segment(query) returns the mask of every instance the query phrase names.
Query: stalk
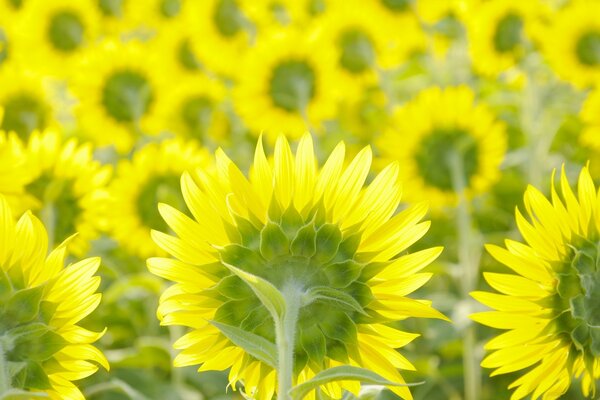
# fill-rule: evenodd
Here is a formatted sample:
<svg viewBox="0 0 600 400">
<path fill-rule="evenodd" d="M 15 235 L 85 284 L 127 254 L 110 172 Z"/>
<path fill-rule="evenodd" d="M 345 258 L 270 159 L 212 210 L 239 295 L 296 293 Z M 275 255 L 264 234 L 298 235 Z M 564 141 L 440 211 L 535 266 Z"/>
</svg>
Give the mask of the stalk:
<svg viewBox="0 0 600 400">
<path fill-rule="evenodd" d="M 5 356 L 4 344 L 1 337 L 0 340 L 0 397 L 11 389 L 11 381 L 8 369 L 8 362 Z"/>
<path fill-rule="evenodd" d="M 293 385 L 294 352 L 296 328 L 299 312 L 301 305 L 301 295 L 297 288 L 291 286 L 284 289 L 283 292 L 286 302 L 286 312 L 284 316 L 275 320 L 276 342 L 278 354 L 278 367 L 277 371 L 278 377 L 278 389 L 277 400 L 291 400 L 289 393 Z"/>
</svg>

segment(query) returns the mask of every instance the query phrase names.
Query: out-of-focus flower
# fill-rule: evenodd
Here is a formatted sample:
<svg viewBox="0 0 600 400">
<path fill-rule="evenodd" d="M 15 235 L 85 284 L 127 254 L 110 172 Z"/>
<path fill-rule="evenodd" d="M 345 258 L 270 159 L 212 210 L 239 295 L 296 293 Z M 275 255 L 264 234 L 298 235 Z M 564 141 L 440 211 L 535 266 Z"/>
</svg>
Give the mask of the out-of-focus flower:
<svg viewBox="0 0 600 400">
<path fill-rule="evenodd" d="M 574 378 L 580 378 L 584 396 L 595 396 L 596 381 L 600 376 L 600 314 L 598 310 L 600 295 L 600 270 L 598 266 L 600 231 L 600 218 L 599 197 L 587 168 L 583 168 L 579 176 L 577 195 L 571 190 L 563 169 L 560 179 L 561 195 L 555 190 L 553 175 L 550 201 L 538 190 L 530 186 L 525 193 L 524 202 L 529 219 L 525 218 L 518 209 L 515 219 L 526 244 L 511 240 L 504 241 L 507 249 L 489 244 L 486 249 L 493 257 L 517 274 L 484 273 L 484 277 L 490 286 L 501 293 L 473 292 L 472 296 L 482 303 L 496 310 L 473 314 L 470 318 L 485 325 L 506 331 L 486 344 L 486 349 L 493 351 L 482 362 L 483 367 L 494 368 L 492 375 L 528 370 L 508 387 L 516 389 L 511 398 L 519 400 L 531 394 L 533 398 L 555 399 L 564 394 Z"/>
</svg>

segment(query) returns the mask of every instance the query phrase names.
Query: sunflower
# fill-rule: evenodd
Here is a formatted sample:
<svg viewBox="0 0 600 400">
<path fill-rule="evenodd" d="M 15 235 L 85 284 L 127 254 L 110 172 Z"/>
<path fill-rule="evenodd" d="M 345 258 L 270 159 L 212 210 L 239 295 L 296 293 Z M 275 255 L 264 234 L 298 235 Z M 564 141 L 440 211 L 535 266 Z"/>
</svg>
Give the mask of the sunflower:
<svg viewBox="0 0 600 400">
<path fill-rule="evenodd" d="M 392 159 L 400 162 L 401 179 L 409 189 L 406 193 L 408 200 L 419 200 L 428 199 L 434 207 L 456 204 L 458 198 L 456 190 L 457 180 L 464 181 L 465 193 L 468 198 L 483 193 L 499 178 L 499 168 L 504 156 L 507 138 L 504 124 L 498 121 L 485 104 L 476 104 L 472 90 L 465 86 L 443 88 L 433 87 L 420 92 L 416 98 L 394 112 L 390 126 L 378 141 L 378 147 L 384 161 Z"/>
<path fill-rule="evenodd" d="M 0 362 L 3 366 L 3 373 L 0 377 L 0 392 L 10 398 L 29 398 L 26 392 L 44 392 L 53 400 L 65 399 L 84 400 L 83 395 L 72 382 L 90 376 L 98 370 L 98 364 L 108 369 L 108 363 L 105 357 L 92 343 L 99 339 L 105 332 L 93 332 L 76 325 L 99 305 L 101 294 L 95 293 L 100 283 L 100 277 L 94 276 L 100 264 L 100 258 L 89 258 L 64 267 L 64 260 L 67 254 L 67 242 L 63 242 L 46 257 L 48 246 L 46 232 L 41 222 L 28 211 L 15 223 L 7 201 L 0 195 L 0 282 L 2 289 L 0 300 L 0 311 L 3 317 L 0 321 Z"/>
<path fill-rule="evenodd" d="M 488 244 L 487 250 L 497 260 L 517 274 L 485 273 L 484 277 L 490 286 L 502 293 L 475 292 L 471 295 L 482 303 L 496 310 L 473 314 L 471 318 L 479 323 L 506 331 L 486 344 L 486 349 L 492 351 L 482 362 L 483 367 L 494 368 L 493 375 L 525 370 L 508 388 L 517 388 L 510 399 L 521 399 L 533 392 L 532 398 L 555 399 L 565 393 L 574 378 L 580 378 L 583 395 L 595 397 L 596 381 L 600 376 L 600 314 L 597 309 L 600 296 L 600 271 L 598 264 L 600 237 L 600 192 L 597 193 L 587 167 L 584 167 L 579 175 L 577 197 L 570 187 L 563 168 L 560 179 L 561 196 L 555 189 L 553 175 L 550 201 L 538 190 L 531 186 L 525 191 L 524 202 L 529 219 L 516 210 L 516 223 L 527 244 L 506 239 L 506 248 Z"/>
<path fill-rule="evenodd" d="M 307 22 L 310 18 L 313 10 L 311 10 L 311 4 L 316 2 L 308 0 L 269 0 L 260 2 L 252 1 L 243 1 L 240 5 L 243 11 L 256 26 L 259 33 L 273 28 L 273 26 L 285 26 L 291 24 L 302 24 Z"/>
<path fill-rule="evenodd" d="M 110 219 L 109 234 L 127 251 L 142 258 L 156 254 L 159 250 L 150 237 L 150 229 L 167 229 L 158 212 L 157 203 L 164 202 L 180 208 L 186 206 L 179 190 L 179 178 L 184 171 L 208 165 L 209 154 L 194 141 L 186 142 L 179 139 L 170 139 L 159 143 L 150 143 L 134 153 L 132 160 L 123 160 L 118 164 L 115 177 L 109 187 L 109 201 Z"/>
<path fill-rule="evenodd" d="M 584 124 L 584 128 L 581 137 L 581 142 L 584 147 L 590 147 L 596 151 L 600 151 L 600 86 L 599 88 L 591 92 L 583 105 L 580 115 L 581 119 Z"/>
<path fill-rule="evenodd" d="M 27 61 L 43 71 L 55 75 L 68 78 L 77 64 L 77 60 L 96 39 L 99 27 L 98 23 L 99 17 L 92 0 L 54 0 L 50 1 L 42 0 L 27 0 L 23 12 L 25 16 L 22 22 L 23 26 L 19 31 L 22 38 L 23 53 L 27 54 Z"/>
<path fill-rule="evenodd" d="M 181 177 L 181 189 L 192 218 L 166 204 L 159 204 L 160 213 L 176 237 L 157 231 L 152 232 L 154 242 L 176 258 L 149 258 L 148 267 L 152 273 L 175 282 L 161 297 L 158 313 L 162 325 L 182 325 L 192 329 L 173 345 L 181 351 L 173 361 L 176 367 L 201 364 L 199 371 L 230 369 L 229 380 L 233 388 L 241 380 L 246 396 L 267 400 L 278 390 L 275 371 L 270 363 L 258 359 L 228 339 L 216 326 L 242 329 L 255 335 L 264 343 L 276 341 L 273 318 L 245 282 L 230 272 L 231 264 L 242 274 L 252 274 L 281 290 L 306 295 L 321 291 L 344 301 L 337 303 L 326 296 L 300 306 L 296 328 L 290 335 L 298 339 L 287 348 L 294 353 L 288 370 L 299 384 L 324 369 L 341 364 L 364 366 L 392 381 L 405 382 L 397 369 L 414 370 L 412 364 L 394 349 L 404 346 L 419 335 L 400 331 L 395 321 L 413 317 L 445 318 L 426 301 L 405 297 L 430 279 L 431 273 L 417 273 L 440 255 L 441 247 L 398 256 L 427 232 L 430 222 L 420 222 L 428 208 L 421 203 L 395 214 L 401 197 L 397 163 L 393 163 L 373 179 L 370 185 L 363 188 L 371 163 L 371 150 L 367 146 L 344 168 L 345 146 L 341 141 L 321 169 L 317 169 L 311 136 L 307 134 L 301 139 L 294 157 L 283 135 L 276 140 L 273 162 L 268 161 L 259 139 L 249 180 L 222 151 L 217 150 L 215 171 L 198 169 Z M 359 386 L 355 381 L 321 387 L 327 395 L 339 399 L 342 388 L 357 393 Z M 392 391 L 406 399 L 412 398 L 408 387 L 394 387 Z"/>
<path fill-rule="evenodd" d="M 481 3 L 466 15 L 466 24 L 468 29 L 469 49 L 474 71 L 486 76 L 496 76 L 518 65 L 520 61 L 532 47 L 531 40 L 537 19 L 542 12 L 543 4 L 536 0 L 530 1 L 495 0 Z"/>
<path fill-rule="evenodd" d="M 185 15 L 185 23 L 191 27 L 193 33 L 191 44 L 193 50 L 200 58 L 206 62 L 206 67 L 215 73 L 224 75 L 229 77 L 234 76 L 239 66 L 237 62 L 250 46 L 251 35 L 254 28 L 248 18 L 244 13 L 240 4 L 249 0 L 205 0 L 201 1 L 191 1 Z"/>
<path fill-rule="evenodd" d="M 161 131 L 160 121 L 162 121 L 160 102 L 164 88 L 162 81 L 163 73 L 161 63 L 155 61 L 156 55 L 147 44 L 134 40 L 124 43 L 108 40 L 97 48 L 91 48 L 84 63 L 79 70 L 72 89 L 79 102 L 75 107 L 75 113 L 79 123 L 86 136 L 100 146 L 114 145 L 118 152 L 123 153 L 129 151 L 135 142 L 144 134 L 157 134 Z"/>
<path fill-rule="evenodd" d="M 158 31 L 164 30 L 169 31 L 179 25 L 183 25 L 182 17 L 185 13 L 185 9 L 195 0 L 161 0 L 139 1 L 134 0 L 130 2 L 132 10 L 131 14 L 135 17 L 138 24 L 145 27 Z"/>
<path fill-rule="evenodd" d="M 136 9 L 135 4 L 140 1 L 136 0 L 93 0 L 95 3 L 95 9 L 99 12 L 100 18 L 100 24 L 102 31 L 110 36 L 118 36 L 122 34 L 127 34 L 138 28 L 139 20 L 135 14 Z M 147 4 L 144 0 L 143 4 Z"/>
<path fill-rule="evenodd" d="M 103 229 L 105 224 L 104 205 L 106 198 L 105 187 L 110 177 L 111 167 L 102 165 L 93 158 L 93 148 L 90 143 L 79 144 L 75 138 L 64 141 L 58 132 L 51 130 L 33 132 L 28 142 L 26 149 L 27 167 L 32 178 L 31 182 L 26 186 L 24 195 L 21 199 L 21 208 L 30 208 L 45 221 L 51 243 L 59 243 L 76 233 L 79 234 L 69 242 L 69 249 L 79 256 L 84 255 L 89 247 L 89 241 L 98 237 L 98 232 Z"/>
<path fill-rule="evenodd" d="M 561 78 L 570 82 L 574 85 L 581 88 L 596 85 L 600 80 L 600 18 L 600 2 L 590 1 L 572 1 L 566 7 L 558 11 L 552 20 L 551 26 L 543 37 L 542 48 L 550 64 L 554 70 Z"/>
<path fill-rule="evenodd" d="M 290 136 L 299 137 L 311 127 L 318 129 L 323 121 L 334 116 L 341 89 L 338 85 L 334 67 L 334 55 L 329 46 L 323 46 L 320 35 L 313 31 L 302 31 L 292 28 L 271 31 L 261 37 L 252 52 L 248 53 L 243 65 L 239 70 L 239 84 L 235 87 L 233 95 L 236 109 L 250 130 L 254 132 L 264 132 L 273 140 L 283 127 Z"/>
<path fill-rule="evenodd" d="M 55 111 L 60 104 L 49 96 L 43 76 L 35 72 L 25 69 L 14 63 L 11 63 L 0 70 L 0 108 L 4 108 L 4 116 L 0 125 L 0 130 L 17 133 L 21 139 L 26 140 L 34 130 L 58 126 L 55 117 Z"/>
</svg>

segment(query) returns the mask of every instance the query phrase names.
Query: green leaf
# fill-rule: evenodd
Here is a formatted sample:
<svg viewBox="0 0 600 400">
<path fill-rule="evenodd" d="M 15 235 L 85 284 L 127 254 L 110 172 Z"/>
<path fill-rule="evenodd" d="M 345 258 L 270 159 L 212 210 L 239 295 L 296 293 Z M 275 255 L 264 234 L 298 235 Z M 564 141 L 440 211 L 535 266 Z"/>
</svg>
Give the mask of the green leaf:
<svg viewBox="0 0 600 400">
<path fill-rule="evenodd" d="M 224 335 L 236 345 L 240 347 L 249 354 L 272 367 L 277 368 L 277 350 L 275 344 L 260 336 L 234 326 L 224 324 L 214 321 L 210 321 L 210 323 L 220 330 Z"/>
<path fill-rule="evenodd" d="M 352 310 L 364 315 L 368 315 L 357 301 L 349 294 L 337 289 L 326 286 L 318 286 L 310 289 L 303 297 L 303 302 L 305 306 L 315 301 L 318 301 L 326 303 L 331 303 L 347 310 Z"/>
<path fill-rule="evenodd" d="M 42 392 L 29 392 L 24 390 L 12 389 L 3 394 L 0 398 L 0 400 L 28 400 L 32 398 L 49 398 L 49 394 Z"/>
<path fill-rule="evenodd" d="M 263 228 L 260 235 L 260 250 L 261 254 L 265 259 L 269 260 L 281 255 L 289 254 L 289 240 L 288 238 L 279 225 L 269 221 Z"/>
<path fill-rule="evenodd" d="M 224 262 L 224 265 L 233 273 L 243 280 L 245 283 L 249 285 L 263 305 L 267 308 L 274 320 L 282 318 L 286 310 L 286 302 L 283 295 L 276 287 L 266 280 L 260 277 L 244 271 L 234 266 Z"/>
<path fill-rule="evenodd" d="M 40 303 L 44 288 L 43 286 L 36 286 L 38 287 L 24 289 L 17 291 L 13 295 L 8 301 L 6 307 L 6 317 L 13 321 L 14 325 L 26 323 L 34 319 L 38 315 Z"/>
<path fill-rule="evenodd" d="M 371 384 L 390 386 L 415 386 L 423 383 L 404 384 L 392 382 L 369 370 L 352 366 L 337 366 L 317 373 L 313 378 L 291 389 L 289 393 L 293 400 L 301 400 L 311 392 L 321 386 L 332 382 L 341 381 L 358 381 Z"/>
</svg>

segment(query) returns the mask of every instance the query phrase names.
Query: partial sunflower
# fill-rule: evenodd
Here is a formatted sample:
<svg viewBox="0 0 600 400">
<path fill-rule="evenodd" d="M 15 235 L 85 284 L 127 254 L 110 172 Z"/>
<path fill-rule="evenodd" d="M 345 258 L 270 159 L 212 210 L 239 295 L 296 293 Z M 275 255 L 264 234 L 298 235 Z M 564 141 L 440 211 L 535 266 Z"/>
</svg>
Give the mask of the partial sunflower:
<svg viewBox="0 0 600 400">
<path fill-rule="evenodd" d="M 542 2 L 536 0 L 528 1 L 495 0 L 486 2 L 482 2 L 466 15 L 466 21 L 469 43 L 469 49 L 472 63 L 476 72 L 486 76 L 494 77 L 518 65 L 520 61 L 532 48 L 532 32 L 543 7 Z"/>
<path fill-rule="evenodd" d="M 182 17 L 184 13 L 184 9 L 195 0 L 161 0 L 139 1 L 132 0 L 131 3 L 131 13 L 141 27 L 157 31 L 164 30 L 170 30 L 178 25 L 183 25 Z"/>
<path fill-rule="evenodd" d="M 597 85 L 600 80 L 600 17 L 600 2 L 592 1 L 573 1 L 553 16 L 551 25 L 543 37 L 542 48 L 551 66 L 558 76 L 570 82 L 577 87 L 582 88 Z"/>
<path fill-rule="evenodd" d="M 376 143 L 384 161 L 398 160 L 401 166 L 400 171 L 401 179 L 408 189 L 406 192 L 407 200 L 413 201 L 428 199 L 435 209 L 447 205 L 455 205 L 458 200 L 457 185 L 461 183 L 468 198 L 485 192 L 499 177 L 499 168 L 506 150 L 507 140 L 504 124 L 498 120 L 486 105 L 475 103 L 475 94 L 466 86 L 443 88 L 433 87 L 420 92 L 416 97 L 395 112 L 387 130 Z"/>
<path fill-rule="evenodd" d="M 106 197 L 105 187 L 111 175 L 111 166 L 103 166 L 93 158 L 93 146 L 89 143 L 79 144 L 76 139 L 63 140 L 58 132 L 51 130 L 40 132 L 36 131 L 32 134 L 26 146 L 27 167 L 32 178 L 31 182 L 26 185 L 24 195 L 21 199 L 21 208 L 32 209 L 46 224 L 51 243 L 59 243 L 76 233 L 79 234 L 69 242 L 69 250 L 80 257 L 88 251 L 90 240 L 96 239 L 106 223 L 104 212 Z"/>
<path fill-rule="evenodd" d="M 117 37 L 123 34 L 128 34 L 134 31 L 138 28 L 139 19 L 135 16 L 135 4 L 139 0 L 93 0 L 95 3 L 95 9 L 99 12 L 100 18 L 100 24 L 102 32 L 110 36 Z"/>
<path fill-rule="evenodd" d="M 94 6 L 94 0 L 54 0 L 50 1 L 42 0 L 27 0 L 23 12 L 25 14 L 19 34 L 22 38 L 22 51 L 27 54 L 27 61 L 35 66 L 37 70 L 68 79 L 73 74 L 73 68 L 77 67 L 78 59 L 96 40 L 99 32 L 99 15 Z"/>
<path fill-rule="evenodd" d="M 21 25 L 19 16 L 13 16 L 9 18 L 8 7 L 0 0 L 0 72 L 7 66 L 17 64 L 18 60 L 23 61 L 23 50 L 20 44 L 20 35 L 18 35 L 18 30 Z"/>
<path fill-rule="evenodd" d="M 311 128 L 319 129 L 323 121 L 334 116 L 339 98 L 343 89 L 337 84 L 338 80 L 334 70 L 335 58 L 330 45 L 322 45 L 321 36 L 314 30 L 300 30 L 293 27 L 279 30 L 274 30 L 260 38 L 252 52 L 248 53 L 242 68 L 238 69 L 238 83 L 235 87 L 233 95 L 236 109 L 248 128 L 257 134 L 263 131 L 272 142 L 278 133 L 285 128 L 285 133 L 292 137 L 299 137 Z"/>
<path fill-rule="evenodd" d="M 75 107 L 75 113 L 84 135 L 99 146 L 114 145 L 118 152 L 123 153 L 129 151 L 138 139 L 147 134 L 156 134 L 160 132 L 162 118 L 160 113 L 162 109 L 159 104 L 164 88 L 162 81 L 164 77 L 161 62 L 155 62 L 157 54 L 146 44 L 133 39 L 124 43 L 108 40 L 97 47 L 90 49 L 85 61 L 78 70 L 72 89 L 78 101 Z"/>
<path fill-rule="evenodd" d="M 284 26 L 292 24 L 298 25 L 306 23 L 311 17 L 311 3 L 315 3 L 315 1 L 307 0 L 269 0 L 267 1 L 243 1 L 240 5 L 244 12 L 256 27 L 259 33 L 273 29 L 274 26 Z"/>
<path fill-rule="evenodd" d="M 20 138 L 26 141 L 34 130 L 56 127 L 58 124 L 55 118 L 56 108 L 61 104 L 50 96 L 44 77 L 38 73 L 23 68 L 14 62 L 4 68 L 0 68 L 0 108 L 4 108 L 4 116 L 0 125 L 0 130 L 17 133 Z"/>
<path fill-rule="evenodd" d="M 581 110 L 580 117 L 584 125 L 584 127 L 580 138 L 581 142 L 584 147 L 590 147 L 597 152 L 600 151 L 600 86 L 590 93 L 583 105 Z"/>
<path fill-rule="evenodd" d="M 570 187 L 563 168 L 560 178 L 561 195 L 556 191 L 552 177 L 551 198 L 547 199 L 539 190 L 531 186 L 525 191 L 524 202 L 529 219 L 516 210 L 516 222 L 526 244 L 506 239 L 504 248 L 489 244 L 486 249 L 494 258 L 517 274 L 483 273 L 490 286 L 501 293 L 473 292 L 472 297 L 495 310 L 472 314 L 471 318 L 479 323 L 506 331 L 486 344 L 486 349 L 492 351 L 482 362 L 483 367 L 494 368 L 493 375 L 522 371 L 523 375 L 508 387 L 517 388 L 510 399 L 521 399 L 532 394 L 532 398 L 555 399 L 564 394 L 574 379 L 580 379 L 583 396 L 595 398 L 596 394 L 596 383 L 600 375 L 600 314 L 598 310 L 600 295 L 600 270 L 598 262 L 600 245 L 600 192 L 597 192 L 587 167 L 580 172 L 576 196 Z"/>
<path fill-rule="evenodd" d="M 368 3 L 378 10 L 375 15 L 382 20 L 376 22 L 388 29 L 389 35 L 386 46 L 387 51 L 382 55 L 386 56 L 380 59 L 380 66 L 387 69 L 396 68 L 412 56 L 425 50 L 426 46 L 426 35 L 421 27 L 414 11 L 414 0 L 368 0 Z M 341 0 L 337 0 L 343 6 L 344 2 Z"/>
<path fill-rule="evenodd" d="M 109 234 L 127 251 L 142 258 L 149 257 L 160 252 L 159 248 L 154 244 L 150 236 L 151 229 L 166 230 L 166 225 L 158 213 L 157 204 L 163 202 L 179 208 L 186 207 L 179 189 L 180 176 L 184 171 L 209 165 L 209 154 L 193 140 L 188 142 L 178 139 L 171 139 L 158 143 L 150 143 L 135 152 L 131 160 L 123 160 L 118 164 L 115 177 L 109 187 L 109 208 L 110 219 Z"/>
<path fill-rule="evenodd" d="M 252 34 L 254 27 L 243 11 L 241 6 L 246 0 L 205 0 L 201 1 L 191 1 L 188 9 L 185 14 L 185 22 L 193 31 L 191 45 L 193 52 L 206 62 L 206 67 L 215 73 L 224 75 L 228 77 L 234 76 L 239 68 L 238 61 L 250 47 Z"/>
<path fill-rule="evenodd" d="M 103 354 L 91 344 L 100 338 L 104 332 L 93 332 L 76 325 L 97 307 L 101 298 L 101 293 L 95 293 L 100 283 L 100 277 L 94 276 L 100 264 L 100 258 L 90 258 L 64 266 L 68 239 L 47 255 L 48 241 L 44 225 L 28 211 L 15 223 L 12 213 L 5 199 L 0 195 L 0 300 L 0 337 L 0 357 L 4 368 L 0 383 L 3 394 L 9 395 L 9 389 L 17 398 L 29 398 L 26 392 L 45 393 L 53 400 L 67 399 L 84 400 L 83 394 L 72 382 L 90 376 L 98 370 L 98 364 L 108 370 L 109 366 Z"/>
<path fill-rule="evenodd" d="M 430 25 L 434 25 L 449 17 L 460 19 L 462 19 L 478 5 L 481 3 L 481 0 L 450 0 L 446 1 L 430 0 L 416 0 L 415 11 L 423 22 Z"/>
<path fill-rule="evenodd" d="M 323 298 L 301 308 L 297 325 L 293 372 L 297 383 L 306 381 L 323 369 L 341 364 L 363 366 L 392 381 L 405 382 L 397 369 L 414 370 L 413 365 L 394 348 L 401 348 L 419 335 L 401 331 L 396 321 L 412 317 L 446 318 L 430 306 L 432 302 L 406 297 L 431 279 L 431 273 L 417 273 L 438 257 L 442 248 L 433 248 L 408 254 L 406 250 L 427 232 L 430 222 L 420 222 L 428 210 L 422 203 L 396 213 L 401 197 L 398 163 L 393 163 L 373 179 L 370 185 L 363 187 L 370 169 L 372 154 L 367 146 L 345 167 L 345 144 L 340 142 L 321 169 L 317 168 L 311 135 L 301 138 L 295 157 L 283 135 L 277 139 L 272 164 L 268 160 L 259 139 L 249 180 L 220 149 L 216 154 L 216 169 L 198 169 L 181 177 L 181 189 L 192 218 L 166 204 L 159 204 L 160 213 L 177 237 L 157 231 L 151 232 L 155 243 L 176 258 L 149 258 L 148 267 L 152 273 L 175 282 L 161 297 L 158 313 L 162 325 L 181 325 L 192 329 L 173 345 L 181 351 L 173 361 L 176 367 L 201 364 L 199 371 L 229 369 L 229 380 L 232 387 L 241 381 L 246 395 L 262 400 L 269 400 L 277 390 L 275 370 L 265 362 L 258 360 L 227 339 L 210 321 L 243 329 L 270 341 L 274 340 L 274 324 L 268 311 L 245 283 L 230 272 L 225 263 L 265 279 L 280 290 L 291 285 L 304 291 L 325 290 L 349 300 L 355 307 L 347 307 Z M 357 382 L 341 382 L 321 388 L 326 395 L 340 399 L 343 388 L 357 394 L 360 387 Z M 404 399 L 412 398 L 408 387 L 393 387 L 393 391 Z"/>
</svg>

